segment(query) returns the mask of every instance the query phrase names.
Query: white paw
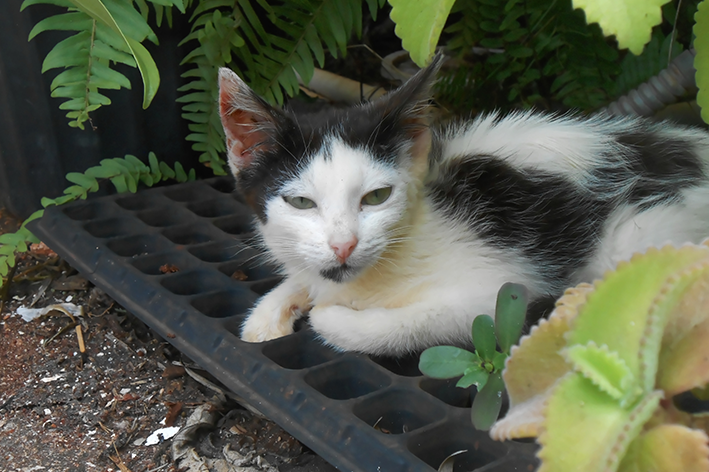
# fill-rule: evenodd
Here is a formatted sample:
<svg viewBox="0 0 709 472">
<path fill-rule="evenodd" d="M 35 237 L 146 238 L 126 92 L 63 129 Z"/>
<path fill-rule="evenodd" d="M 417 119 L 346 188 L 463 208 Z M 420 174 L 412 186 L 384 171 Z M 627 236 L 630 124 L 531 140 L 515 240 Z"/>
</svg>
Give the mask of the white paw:
<svg viewBox="0 0 709 472">
<path fill-rule="evenodd" d="M 360 312 L 343 306 L 336 305 L 332 306 L 321 307 L 317 306 L 312 309 L 309 316 L 310 325 L 323 339 L 326 343 L 333 346 L 346 351 L 352 351 L 367 352 L 371 350 L 371 345 L 372 339 L 367 336 L 367 332 L 362 330 L 360 325 L 362 320 L 358 319 L 358 315 Z"/>
<path fill-rule="evenodd" d="M 310 307 L 308 306 L 303 306 L 294 299 L 290 297 L 285 298 L 274 296 L 275 291 L 265 296 L 254 308 L 242 326 L 241 336 L 242 340 L 249 342 L 261 342 L 285 336 L 293 333 L 293 326 L 295 321 L 303 315 Z"/>
</svg>

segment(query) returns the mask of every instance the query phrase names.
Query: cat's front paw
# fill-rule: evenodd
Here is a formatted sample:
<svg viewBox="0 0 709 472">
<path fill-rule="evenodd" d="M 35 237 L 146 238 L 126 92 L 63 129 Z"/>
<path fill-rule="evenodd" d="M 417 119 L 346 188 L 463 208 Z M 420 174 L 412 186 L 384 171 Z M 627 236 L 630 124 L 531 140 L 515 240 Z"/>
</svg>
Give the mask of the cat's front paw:
<svg viewBox="0 0 709 472">
<path fill-rule="evenodd" d="M 294 322 L 311 308 L 309 298 L 301 292 L 286 293 L 278 288 L 266 295 L 254 308 L 242 326 L 241 339 L 248 342 L 261 342 L 285 336 L 294 333 Z"/>
</svg>

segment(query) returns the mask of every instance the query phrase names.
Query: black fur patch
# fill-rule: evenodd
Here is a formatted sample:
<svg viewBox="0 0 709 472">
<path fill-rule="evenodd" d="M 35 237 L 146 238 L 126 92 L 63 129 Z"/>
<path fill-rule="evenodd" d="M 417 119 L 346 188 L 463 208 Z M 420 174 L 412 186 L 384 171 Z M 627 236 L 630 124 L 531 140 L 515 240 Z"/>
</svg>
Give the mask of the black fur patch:
<svg viewBox="0 0 709 472">
<path fill-rule="evenodd" d="M 320 271 L 320 275 L 324 278 L 333 281 L 337 283 L 341 283 L 349 278 L 358 272 L 358 269 L 350 266 L 346 264 L 342 264 L 342 265 L 328 269 L 324 269 Z"/>
<path fill-rule="evenodd" d="M 627 149 L 626 157 L 627 165 L 623 167 L 600 168 L 595 175 L 599 181 L 606 182 L 610 185 L 629 181 L 634 182 L 627 197 L 630 203 L 638 204 L 641 209 L 647 209 L 658 204 L 680 200 L 680 192 L 689 187 L 698 185 L 704 176 L 700 161 L 694 153 L 691 143 L 683 139 L 676 138 L 670 139 L 662 138 L 651 132 L 637 132 L 617 135 L 616 140 Z M 618 156 L 608 156 L 609 162 L 618 162 Z"/>
<path fill-rule="evenodd" d="M 610 204 L 592 199 L 588 194 L 582 194 L 574 184 L 560 176 L 540 171 L 519 171 L 498 158 L 485 155 L 476 155 L 452 161 L 443 166 L 437 180 L 428 185 L 429 193 L 438 209 L 451 218 L 458 218 L 466 222 L 474 232 L 500 249 L 517 251 L 535 263 L 542 276 L 557 283 L 553 284 L 561 289 L 568 281 L 573 271 L 585 265 L 594 252 L 602 225 L 610 210 Z"/>
</svg>

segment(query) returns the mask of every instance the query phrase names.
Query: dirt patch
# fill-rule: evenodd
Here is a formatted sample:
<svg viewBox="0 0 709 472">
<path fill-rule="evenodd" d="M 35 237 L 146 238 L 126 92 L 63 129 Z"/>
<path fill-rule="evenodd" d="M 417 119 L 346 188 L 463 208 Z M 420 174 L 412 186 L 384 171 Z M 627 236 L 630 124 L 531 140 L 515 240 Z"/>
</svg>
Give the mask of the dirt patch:
<svg viewBox="0 0 709 472">
<path fill-rule="evenodd" d="M 4 306 L 0 316 L 0 471 L 123 471 L 148 471 L 187 472 L 192 470 L 229 471 L 335 471 L 332 467 L 276 425 L 239 405 L 221 385 L 97 288 L 92 285 L 45 248 L 37 246 L 18 263 L 14 280 L 4 295 Z M 80 307 L 84 316 L 54 310 L 29 322 L 16 315 L 20 308 L 40 308 L 62 303 Z M 173 439 L 167 438 L 169 430 L 150 438 L 155 431 L 172 426 L 180 432 Z"/>
</svg>

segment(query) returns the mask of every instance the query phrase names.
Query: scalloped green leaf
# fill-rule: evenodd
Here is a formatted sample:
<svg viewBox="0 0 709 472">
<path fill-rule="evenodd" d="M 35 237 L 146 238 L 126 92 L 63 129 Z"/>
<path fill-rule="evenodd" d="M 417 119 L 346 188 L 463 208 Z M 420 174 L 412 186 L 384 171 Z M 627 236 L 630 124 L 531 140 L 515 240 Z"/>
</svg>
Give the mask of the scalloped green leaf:
<svg viewBox="0 0 709 472">
<path fill-rule="evenodd" d="M 651 388 L 654 381 L 659 346 L 668 314 L 667 310 L 654 310 L 656 297 L 670 276 L 700 260 L 709 257 L 709 248 L 702 246 L 684 246 L 677 249 L 667 246 L 661 249 L 650 248 L 645 254 L 637 254 L 628 262 L 621 263 L 614 272 L 608 273 L 604 279 L 596 284 L 595 291 L 591 294 L 574 322 L 574 328 L 566 337 L 569 347 L 576 344 L 585 345 L 591 341 L 599 345 L 605 345 L 622 359 L 645 391 Z M 642 365 L 655 366 L 645 369 Z"/>
<path fill-rule="evenodd" d="M 679 425 L 664 424 L 655 427 L 643 433 L 630 444 L 628 451 L 618 468 L 618 472 L 660 471 L 665 472 L 706 472 L 709 468 L 709 438 L 705 432 Z"/>
<path fill-rule="evenodd" d="M 639 395 L 637 380 L 623 360 L 614 352 L 608 350 L 607 346 L 597 346 L 593 341 L 585 345 L 575 345 L 568 348 L 564 351 L 565 356 L 572 365 L 574 369 L 588 379 L 601 390 L 617 400 L 626 398 L 631 401 Z"/>
<path fill-rule="evenodd" d="M 598 472 L 615 470 L 630 442 L 636 436 L 655 410 L 663 396 L 661 391 L 655 391 L 645 396 L 631 409 L 620 408 L 617 401 L 599 389 L 588 379 L 577 373 L 571 373 L 562 379 L 557 385 L 548 401 L 544 431 L 538 439 L 541 446 L 538 457 L 543 460 L 538 472 Z"/>
<path fill-rule="evenodd" d="M 694 59 L 694 66 L 696 70 L 695 78 L 697 86 L 699 90 L 697 94 L 697 102 L 701 109 L 701 116 L 705 123 L 709 124 L 709 1 L 703 0 L 698 6 L 695 16 L 695 22 L 693 30 L 695 36 L 694 47 L 696 51 L 696 55 Z"/>
<path fill-rule="evenodd" d="M 412 59 L 419 67 L 424 67 L 431 61 L 442 30 L 455 1 L 451 0 L 387 0 L 392 8 L 389 16 L 396 25 L 395 33 L 402 41 L 403 47 L 409 52 Z"/>
<path fill-rule="evenodd" d="M 606 36 L 615 35 L 620 48 L 628 48 L 634 55 L 641 55 L 645 44 L 650 41 L 652 28 L 661 23 L 662 19 L 661 7 L 670 0 L 573 0 L 573 7 L 584 9 L 588 24 L 598 23 Z"/>
</svg>

